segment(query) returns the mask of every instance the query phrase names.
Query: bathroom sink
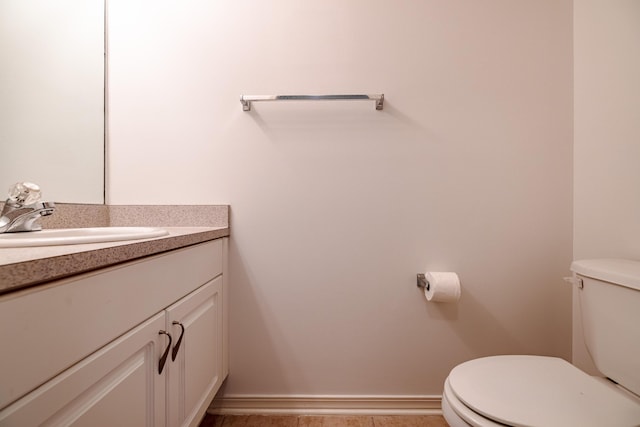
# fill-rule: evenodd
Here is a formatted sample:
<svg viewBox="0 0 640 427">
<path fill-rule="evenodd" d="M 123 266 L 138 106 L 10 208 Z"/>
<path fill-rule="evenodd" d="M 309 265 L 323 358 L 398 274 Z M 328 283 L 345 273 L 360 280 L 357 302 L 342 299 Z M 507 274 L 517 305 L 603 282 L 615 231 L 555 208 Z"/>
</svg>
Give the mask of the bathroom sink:
<svg viewBox="0 0 640 427">
<path fill-rule="evenodd" d="M 152 238 L 165 236 L 169 234 L 166 230 L 160 228 L 150 227 L 94 227 L 89 228 L 49 229 L 29 232 L 7 233 L 0 234 L 0 248 L 21 247 L 30 247 L 60 245 L 66 245 L 109 242 Z"/>
</svg>

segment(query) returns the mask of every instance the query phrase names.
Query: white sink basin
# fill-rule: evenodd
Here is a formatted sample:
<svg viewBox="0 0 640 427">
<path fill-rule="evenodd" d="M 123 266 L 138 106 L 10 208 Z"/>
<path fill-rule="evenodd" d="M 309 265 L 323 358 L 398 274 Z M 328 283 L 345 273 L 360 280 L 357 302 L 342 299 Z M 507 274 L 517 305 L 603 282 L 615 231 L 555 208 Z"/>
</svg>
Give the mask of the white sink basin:
<svg viewBox="0 0 640 427">
<path fill-rule="evenodd" d="M 93 243 L 97 243 L 130 240 L 144 239 L 165 236 L 169 234 L 166 230 L 160 228 L 150 227 L 96 227 L 92 228 L 51 229 L 29 232 L 7 233 L 0 234 L 0 248 L 19 247 L 28 247 Z"/>
</svg>

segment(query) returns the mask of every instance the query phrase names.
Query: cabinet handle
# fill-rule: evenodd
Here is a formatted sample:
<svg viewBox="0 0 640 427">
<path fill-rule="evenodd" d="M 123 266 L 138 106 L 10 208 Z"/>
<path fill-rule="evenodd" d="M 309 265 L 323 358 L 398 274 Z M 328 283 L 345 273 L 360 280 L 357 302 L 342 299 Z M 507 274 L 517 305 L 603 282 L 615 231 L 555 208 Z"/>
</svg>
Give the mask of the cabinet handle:
<svg viewBox="0 0 640 427">
<path fill-rule="evenodd" d="M 160 330 L 159 333 L 161 335 L 167 335 L 169 339 L 169 343 L 159 361 L 158 369 L 158 373 L 161 374 L 163 370 L 170 348 L 171 348 L 172 338 L 170 334 L 163 330 Z"/>
<path fill-rule="evenodd" d="M 173 348 L 172 353 L 172 361 L 175 361 L 176 358 L 185 332 L 185 328 L 183 324 L 182 323 L 177 321 L 173 321 L 172 324 L 175 325 L 179 325 L 181 328 L 181 333 L 177 342 Z"/>
</svg>

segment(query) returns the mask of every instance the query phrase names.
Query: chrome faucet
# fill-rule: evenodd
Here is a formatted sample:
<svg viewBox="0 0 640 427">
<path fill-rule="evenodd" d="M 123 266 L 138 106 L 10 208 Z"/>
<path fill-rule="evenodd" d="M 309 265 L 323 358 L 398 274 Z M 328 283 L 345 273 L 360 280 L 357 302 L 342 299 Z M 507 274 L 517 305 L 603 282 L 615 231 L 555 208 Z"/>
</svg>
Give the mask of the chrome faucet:
<svg viewBox="0 0 640 427">
<path fill-rule="evenodd" d="M 26 182 L 16 184 L 10 188 L 8 198 L 5 203 L 0 216 L 0 233 L 35 231 L 42 229 L 41 225 L 35 223 L 39 218 L 53 214 L 56 206 L 53 202 L 40 202 L 41 192 L 39 186 L 35 184 Z"/>
</svg>

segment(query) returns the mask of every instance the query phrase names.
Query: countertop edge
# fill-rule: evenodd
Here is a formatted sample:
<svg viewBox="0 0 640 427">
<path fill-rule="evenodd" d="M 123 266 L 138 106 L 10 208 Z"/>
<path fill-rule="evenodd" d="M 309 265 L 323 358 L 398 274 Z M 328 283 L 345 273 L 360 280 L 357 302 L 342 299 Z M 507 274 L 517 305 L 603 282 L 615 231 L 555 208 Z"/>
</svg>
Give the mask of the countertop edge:
<svg viewBox="0 0 640 427">
<path fill-rule="evenodd" d="M 112 243 L 104 245 L 81 245 L 86 247 L 63 254 L 42 257 L 8 264 L 0 265 L 0 294 L 8 293 L 46 282 L 114 265 L 216 239 L 229 236 L 230 232 L 229 227 L 164 227 L 170 232 L 169 236 L 150 239 Z"/>
</svg>

